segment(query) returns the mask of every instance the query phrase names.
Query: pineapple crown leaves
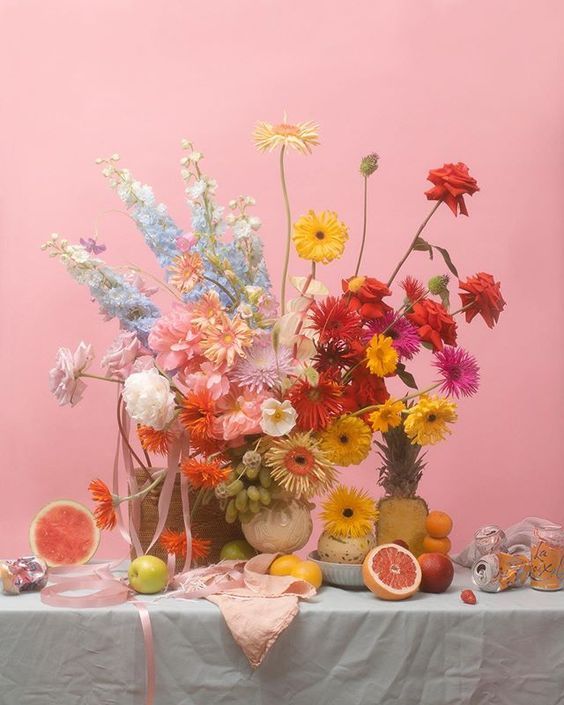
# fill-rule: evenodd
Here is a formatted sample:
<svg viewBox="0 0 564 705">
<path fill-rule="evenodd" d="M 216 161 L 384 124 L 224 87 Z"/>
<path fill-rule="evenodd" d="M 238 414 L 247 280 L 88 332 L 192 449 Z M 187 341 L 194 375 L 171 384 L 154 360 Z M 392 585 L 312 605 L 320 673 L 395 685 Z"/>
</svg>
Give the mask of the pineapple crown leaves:
<svg viewBox="0 0 564 705">
<path fill-rule="evenodd" d="M 426 453 L 421 453 L 423 447 L 412 443 L 405 433 L 402 425 L 383 434 L 383 443 L 376 441 L 383 464 L 379 469 L 379 484 L 383 487 L 389 496 L 414 497 L 425 466 L 425 459 Z"/>
</svg>

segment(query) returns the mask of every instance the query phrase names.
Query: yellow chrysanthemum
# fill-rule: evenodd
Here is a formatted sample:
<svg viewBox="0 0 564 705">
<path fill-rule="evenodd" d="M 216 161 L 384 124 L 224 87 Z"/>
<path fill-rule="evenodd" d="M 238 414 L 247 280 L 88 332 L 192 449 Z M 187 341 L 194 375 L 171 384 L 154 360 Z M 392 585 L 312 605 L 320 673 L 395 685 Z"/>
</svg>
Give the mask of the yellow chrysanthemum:
<svg viewBox="0 0 564 705">
<path fill-rule="evenodd" d="M 288 146 L 304 154 L 311 153 L 311 147 L 319 145 L 318 125 L 311 121 L 295 124 L 290 124 L 286 122 L 286 116 L 284 116 L 284 123 L 273 125 L 266 122 L 261 122 L 257 123 L 253 136 L 257 147 L 260 151 L 271 151 L 280 146 Z"/>
<path fill-rule="evenodd" d="M 341 467 L 360 464 L 368 455 L 371 448 L 372 435 L 369 427 L 362 419 L 351 416 L 343 416 L 332 423 L 325 431 L 320 434 L 320 446 L 332 463 Z"/>
<path fill-rule="evenodd" d="M 305 259 L 317 262 L 327 263 L 339 257 L 343 254 L 345 243 L 348 238 L 347 226 L 338 219 L 337 213 L 330 211 L 323 211 L 319 213 L 310 210 L 307 215 L 302 216 L 294 225 L 293 234 L 293 240 L 299 256 Z"/>
<path fill-rule="evenodd" d="M 366 535 L 374 530 L 374 524 L 378 516 L 378 512 L 374 501 L 365 491 L 338 485 L 322 505 L 323 509 L 321 516 L 326 531 L 332 535 L 340 538 L 361 537 Z"/>
<path fill-rule="evenodd" d="M 408 414 L 404 424 L 405 431 L 413 444 L 426 445 L 433 445 L 444 439 L 451 432 L 447 424 L 457 421 L 456 404 L 444 398 L 436 396 L 431 397 L 423 396 L 415 406 L 408 410 Z"/>
<path fill-rule="evenodd" d="M 366 350 L 366 364 L 371 373 L 380 377 L 384 377 L 395 372 L 398 361 L 398 354 L 396 350 L 393 346 L 393 339 L 382 334 L 378 334 L 373 336 Z"/>
<path fill-rule="evenodd" d="M 369 421 L 374 431 L 378 431 L 385 433 L 391 428 L 398 427 L 402 422 L 402 413 L 405 409 L 403 402 L 390 398 L 375 411 L 369 415 Z"/>
</svg>

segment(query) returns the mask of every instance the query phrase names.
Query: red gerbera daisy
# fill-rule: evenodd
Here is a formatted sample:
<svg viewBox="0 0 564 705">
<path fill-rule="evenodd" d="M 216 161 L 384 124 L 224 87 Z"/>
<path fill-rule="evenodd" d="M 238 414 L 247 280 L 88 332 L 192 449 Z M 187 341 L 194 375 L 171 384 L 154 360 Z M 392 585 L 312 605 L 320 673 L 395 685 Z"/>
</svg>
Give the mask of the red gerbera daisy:
<svg viewBox="0 0 564 705">
<path fill-rule="evenodd" d="M 185 531 L 179 532 L 167 529 L 162 532 L 159 541 L 162 547 L 170 554 L 184 558 L 187 552 L 187 536 Z M 211 546 L 211 540 L 199 538 L 193 535 L 192 538 L 192 559 L 197 560 L 208 558 Z"/>
<path fill-rule="evenodd" d="M 328 426 L 332 418 L 340 414 L 343 408 L 342 397 L 343 387 L 327 372 L 321 372 L 319 376 L 318 382 L 315 386 L 305 379 L 300 379 L 292 386 L 287 395 L 297 413 L 297 420 L 296 427 L 301 430 L 311 430 L 316 431 L 324 429 Z"/>
<path fill-rule="evenodd" d="M 94 512 L 97 528 L 111 530 L 116 526 L 117 520 L 117 516 L 115 510 L 119 499 L 113 495 L 106 484 L 102 480 L 98 479 L 90 482 L 88 488 L 91 494 L 92 498 L 97 504 Z"/>
<path fill-rule="evenodd" d="M 202 460 L 195 458 L 187 458 L 181 464 L 181 471 L 190 481 L 194 488 L 202 488 L 211 489 L 216 487 L 220 484 L 225 481 L 230 471 L 229 466 L 223 467 L 220 460 Z"/>
<path fill-rule="evenodd" d="M 500 283 L 495 281 L 493 275 L 481 272 L 467 279 L 466 282 L 458 282 L 463 292 L 459 294 L 462 302 L 463 307 L 468 307 L 465 312 L 466 321 L 469 322 L 479 313 L 489 327 L 493 328 L 498 321 L 499 315 L 504 308 L 506 304 L 501 294 L 500 287 Z"/>
<path fill-rule="evenodd" d="M 313 304 L 310 310 L 310 324 L 318 333 L 320 344 L 336 341 L 348 342 L 359 338 L 362 321 L 358 313 L 350 307 L 345 299 L 329 296 L 325 300 Z"/>
<path fill-rule="evenodd" d="M 322 343 L 316 343 L 316 353 L 312 359 L 314 367 L 320 372 L 327 372 L 334 376 L 338 376 L 344 369 L 349 368 L 361 359 L 362 355 L 353 349 L 346 341 L 336 340 Z"/>
<path fill-rule="evenodd" d="M 425 297 L 427 291 L 424 285 L 417 279 L 411 276 L 407 276 L 400 284 L 400 286 L 405 292 L 407 300 L 411 303 L 421 300 Z"/>
</svg>

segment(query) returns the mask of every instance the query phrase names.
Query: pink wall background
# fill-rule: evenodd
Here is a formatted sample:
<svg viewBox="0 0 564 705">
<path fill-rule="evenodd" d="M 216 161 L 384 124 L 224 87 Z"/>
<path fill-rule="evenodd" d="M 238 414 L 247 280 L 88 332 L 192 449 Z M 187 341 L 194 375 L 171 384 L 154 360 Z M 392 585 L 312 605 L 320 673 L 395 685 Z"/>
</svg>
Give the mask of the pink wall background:
<svg viewBox="0 0 564 705">
<path fill-rule="evenodd" d="M 562 156 L 564 5 L 556 0 L 532 4 L 519 0 L 465 2 L 454 0 L 289 3 L 245 0 L 206 3 L 186 1 L 60 0 L 56 3 L 3 1 L 0 10 L 0 110 L 3 128 L 0 143 L 0 321 L 2 382 L 0 556 L 26 553 L 28 523 L 43 503 L 62 496 L 88 502 L 86 483 L 96 475 L 109 479 L 115 438 L 113 386 L 93 383 L 76 409 L 59 409 L 47 389 L 47 374 L 59 345 L 75 346 L 81 338 L 93 342 L 99 359 L 116 332 L 117 324 L 103 324 L 88 295 L 38 249 L 54 230 L 71 239 L 92 235 L 96 221 L 111 263 L 136 262 L 156 272 L 156 264 L 129 220 L 109 211 L 122 207 L 95 167 L 93 158 L 118 152 L 140 180 L 150 183 L 180 224 L 189 223 L 179 175 L 180 137 L 191 137 L 206 155 L 206 170 L 217 178 L 222 201 L 242 193 L 254 195 L 277 288 L 284 223 L 275 156 L 258 155 L 249 137 L 256 119 L 277 121 L 286 109 L 291 120 L 319 120 L 323 145 L 307 158 L 291 155 L 288 166 L 291 199 L 296 216 L 311 207 L 336 209 L 350 227 L 352 241 L 343 259 L 323 274 L 332 285 L 355 264 L 361 215 L 361 181 L 357 172 L 360 156 L 375 149 L 381 156 L 381 169 L 372 177 L 367 262 L 373 275 L 386 278 L 430 206 L 423 197 L 427 170 L 448 161 L 466 161 L 482 190 L 469 201 L 470 219 L 455 218 L 441 207 L 427 235 L 447 247 L 464 275 L 490 270 L 501 282 L 508 307 L 493 333 L 479 320 L 461 329 L 460 342 L 478 356 L 482 370 L 482 394 L 459 405 L 460 419 L 451 440 L 431 450 L 421 492 L 432 507 L 449 511 L 455 517 L 454 544 L 460 546 L 477 526 L 489 521 L 506 525 L 529 514 L 564 520 L 562 404 L 563 193 L 564 171 Z M 374 457 L 360 469 L 350 469 L 342 477 L 378 492 Z M 419 252 L 404 271 L 429 275 L 440 270 Z M 118 535 L 105 536 L 101 556 L 123 554 Z M 433 380 L 428 366 L 418 375 L 422 384 Z M 294 273 L 306 268 L 294 260 Z"/>
</svg>

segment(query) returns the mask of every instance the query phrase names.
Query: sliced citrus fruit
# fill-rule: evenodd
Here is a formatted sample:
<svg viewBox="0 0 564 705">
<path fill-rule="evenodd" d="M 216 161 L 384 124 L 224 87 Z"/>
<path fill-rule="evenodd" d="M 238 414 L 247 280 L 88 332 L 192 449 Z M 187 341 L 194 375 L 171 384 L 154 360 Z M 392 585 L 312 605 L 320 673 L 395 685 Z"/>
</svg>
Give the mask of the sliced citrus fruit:
<svg viewBox="0 0 564 705">
<path fill-rule="evenodd" d="M 299 556 L 292 554 L 284 555 L 277 557 L 270 566 L 269 571 L 270 575 L 279 576 L 285 576 L 290 575 L 295 567 L 302 562 Z"/>
<path fill-rule="evenodd" d="M 405 548 L 396 544 L 383 544 L 371 550 L 367 555 L 363 564 L 363 578 L 366 586 L 380 598 L 386 600 L 401 600 L 411 597 L 418 589 L 421 582 L 421 568 L 415 556 Z"/>
</svg>

